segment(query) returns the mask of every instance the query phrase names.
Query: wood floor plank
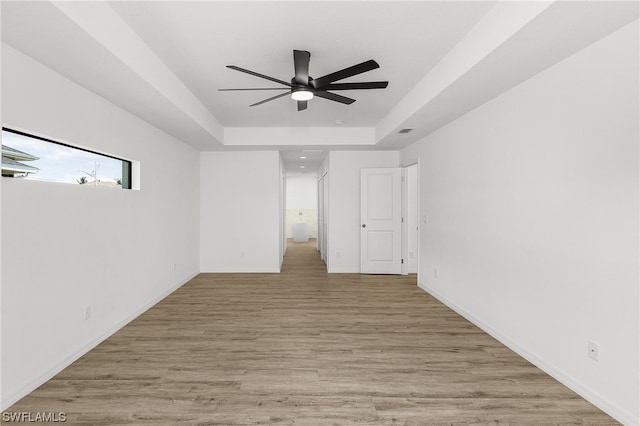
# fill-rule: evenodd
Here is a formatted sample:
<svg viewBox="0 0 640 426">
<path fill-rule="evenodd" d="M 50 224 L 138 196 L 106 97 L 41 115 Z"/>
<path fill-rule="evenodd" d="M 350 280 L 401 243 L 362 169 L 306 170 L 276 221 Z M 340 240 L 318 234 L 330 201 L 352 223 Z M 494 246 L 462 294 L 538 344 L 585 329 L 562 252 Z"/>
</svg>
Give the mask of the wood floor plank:
<svg viewBox="0 0 640 426">
<path fill-rule="evenodd" d="M 312 240 L 307 244 L 290 242 L 281 274 L 200 274 L 6 411 L 66 412 L 68 424 L 120 425 L 241 425 L 248 424 L 307 425 L 461 425 L 511 424 L 522 425 L 571 424 L 616 425 L 614 420 L 418 288 L 415 276 L 327 274 Z"/>
</svg>

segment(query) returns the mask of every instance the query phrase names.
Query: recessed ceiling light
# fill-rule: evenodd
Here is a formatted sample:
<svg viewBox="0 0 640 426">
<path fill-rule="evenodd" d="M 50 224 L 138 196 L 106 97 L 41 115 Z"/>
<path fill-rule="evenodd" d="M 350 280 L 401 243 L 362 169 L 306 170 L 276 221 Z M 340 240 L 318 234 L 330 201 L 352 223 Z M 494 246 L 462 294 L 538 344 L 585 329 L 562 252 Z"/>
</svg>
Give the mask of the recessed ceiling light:
<svg viewBox="0 0 640 426">
<path fill-rule="evenodd" d="M 305 166 L 301 165 L 300 168 L 305 168 Z"/>
<path fill-rule="evenodd" d="M 343 123 L 343 120 L 337 119 L 336 121 L 335 119 L 335 124 L 339 125 Z"/>
<path fill-rule="evenodd" d="M 306 159 L 308 157 L 304 156 L 301 156 L 298 158 L 302 159 Z"/>
</svg>

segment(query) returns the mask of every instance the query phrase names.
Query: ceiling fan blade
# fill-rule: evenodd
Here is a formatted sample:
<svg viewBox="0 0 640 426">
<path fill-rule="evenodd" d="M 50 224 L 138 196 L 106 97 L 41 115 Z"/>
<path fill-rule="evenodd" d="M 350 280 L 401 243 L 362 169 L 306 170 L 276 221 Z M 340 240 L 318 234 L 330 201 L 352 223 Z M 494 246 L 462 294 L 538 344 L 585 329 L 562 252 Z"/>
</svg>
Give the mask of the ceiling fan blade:
<svg viewBox="0 0 640 426">
<path fill-rule="evenodd" d="M 283 88 L 285 87 L 281 88 L 240 88 L 222 89 L 218 89 L 218 91 L 250 91 L 277 90 L 291 90 L 288 88 Z"/>
<path fill-rule="evenodd" d="M 281 97 L 289 95 L 289 92 L 284 92 L 286 93 L 279 94 L 275 96 L 268 98 L 264 100 L 251 105 L 249 106 L 251 107 L 260 105 L 265 103 L 276 99 Z"/>
<path fill-rule="evenodd" d="M 295 79 L 296 83 L 307 86 L 309 83 L 309 71 L 310 53 L 307 51 L 294 50 L 293 53 L 294 57 L 294 61 Z"/>
<path fill-rule="evenodd" d="M 262 78 L 282 84 L 290 87 L 291 85 L 290 83 L 271 77 L 252 71 L 245 69 L 232 65 L 227 65 L 227 68 L 242 72 Z"/>
<path fill-rule="evenodd" d="M 380 81 L 376 82 L 369 82 L 347 83 L 341 83 L 329 84 L 322 87 L 321 90 L 348 90 L 371 89 L 385 89 L 388 85 L 388 81 Z"/>
<path fill-rule="evenodd" d="M 315 91 L 314 94 L 319 97 L 349 105 L 356 101 L 355 99 L 350 98 L 332 93 L 323 91 Z"/>
<path fill-rule="evenodd" d="M 341 80 L 349 77 L 373 70 L 374 69 L 379 68 L 379 64 L 373 60 L 369 60 L 362 63 L 346 68 L 324 76 L 313 80 L 312 82 L 313 88 L 320 89 L 329 84 L 335 81 Z"/>
<path fill-rule="evenodd" d="M 297 101 L 297 110 L 299 111 L 306 110 L 308 105 L 308 102 L 306 101 Z"/>
</svg>

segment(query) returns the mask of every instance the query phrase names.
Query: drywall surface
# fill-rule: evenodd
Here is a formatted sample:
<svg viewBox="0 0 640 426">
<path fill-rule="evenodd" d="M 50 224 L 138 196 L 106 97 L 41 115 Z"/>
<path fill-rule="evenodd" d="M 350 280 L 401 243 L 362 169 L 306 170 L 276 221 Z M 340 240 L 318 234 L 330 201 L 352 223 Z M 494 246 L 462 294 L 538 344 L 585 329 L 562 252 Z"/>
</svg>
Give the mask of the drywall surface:
<svg viewBox="0 0 640 426">
<path fill-rule="evenodd" d="M 293 238 L 292 225 L 299 222 L 311 223 L 311 227 L 310 238 L 317 238 L 318 218 L 318 213 L 317 209 L 318 201 L 318 196 L 317 192 L 318 184 L 316 176 L 293 175 L 286 178 L 286 232 L 287 238 Z"/>
<path fill-rule="evenodd" d="M 307 176 L 296 175 L 292 176 L 287 176 L 286 206 L 290 209 L 317 209 L 317 178 L 314 176 Z"/>
<path fill-rule="evenodd" d="M 559 63 L 419 141 L 421 222 L 420 285 L 625 424 L 639 424 L 639 232 L 638 21 L 634 22 Z M 599 344 L 599 362 L 587 357 L 588 341 Z M 414 157 L 415 146 L 402 158 Z"/>
<path fill-rule="evenodd" d="M 244 151 L 240 152 L 201 152 L 201 174 L 200 255 L 202 272 L 279 272 L 280 266 L 281 235 L 280 230 L 281 216 L 281 192 L 280 159 L 278 151 Z"/>
<path fill-rule="evenodd" d="M 328 248 L 328 273 L 360 273 L 360 170 L 364 168 L 389 167 L 399 167 L 399 151 L 331 151 L 329 155 L 329 217 Z"/>
<path fill-rule="evenodd" d="M 199 186 L 199 155 L 194 149 L 59 75 L 9 46 L 2 44 L 2 113 L 3 125 L 105 153 L 140 162 L 140 191 L 2 178 L 2 405 L 3 409 L 45 381 L 129 321 L 199 272 L 198 258 Z M 84 319 L 88 307 L 91 318 Z"/>
</svg>

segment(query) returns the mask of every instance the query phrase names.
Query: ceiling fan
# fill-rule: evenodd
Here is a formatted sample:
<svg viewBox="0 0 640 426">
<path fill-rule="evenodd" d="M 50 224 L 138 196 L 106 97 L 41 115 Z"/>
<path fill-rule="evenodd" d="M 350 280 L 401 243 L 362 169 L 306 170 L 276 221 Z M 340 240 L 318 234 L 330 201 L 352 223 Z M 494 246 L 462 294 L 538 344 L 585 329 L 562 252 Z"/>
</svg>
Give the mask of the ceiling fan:
<svg viewBox="0 0 640 426">
<path fill-rule="evenodd" d="M 232 65 L 227 65 L 228 68 L 288 86 L 280 88 L 255 88 L 233 89 L 219 89 L 219 91 L 281 90 L 287 91 L 249 106 L 257 106 L 290 94 L 292 98 L 297 101 L 298 112 L 307 109 L 307 101 L 315 96 L 348 105 L 354 103 L 355 99 L 329 92 L 332 91 L 372 89 L 383 89 L 387 87 L 389 81 L 342 83 L 333 83 L 380 67 L 375 60 L 369 60 L 315 79 L 309 76 L 310 52 L 301 50 L 293 50 L 294 64 L 294 70 L 295 74 L 290 83 L 252 71 Z"/>
</svg>

